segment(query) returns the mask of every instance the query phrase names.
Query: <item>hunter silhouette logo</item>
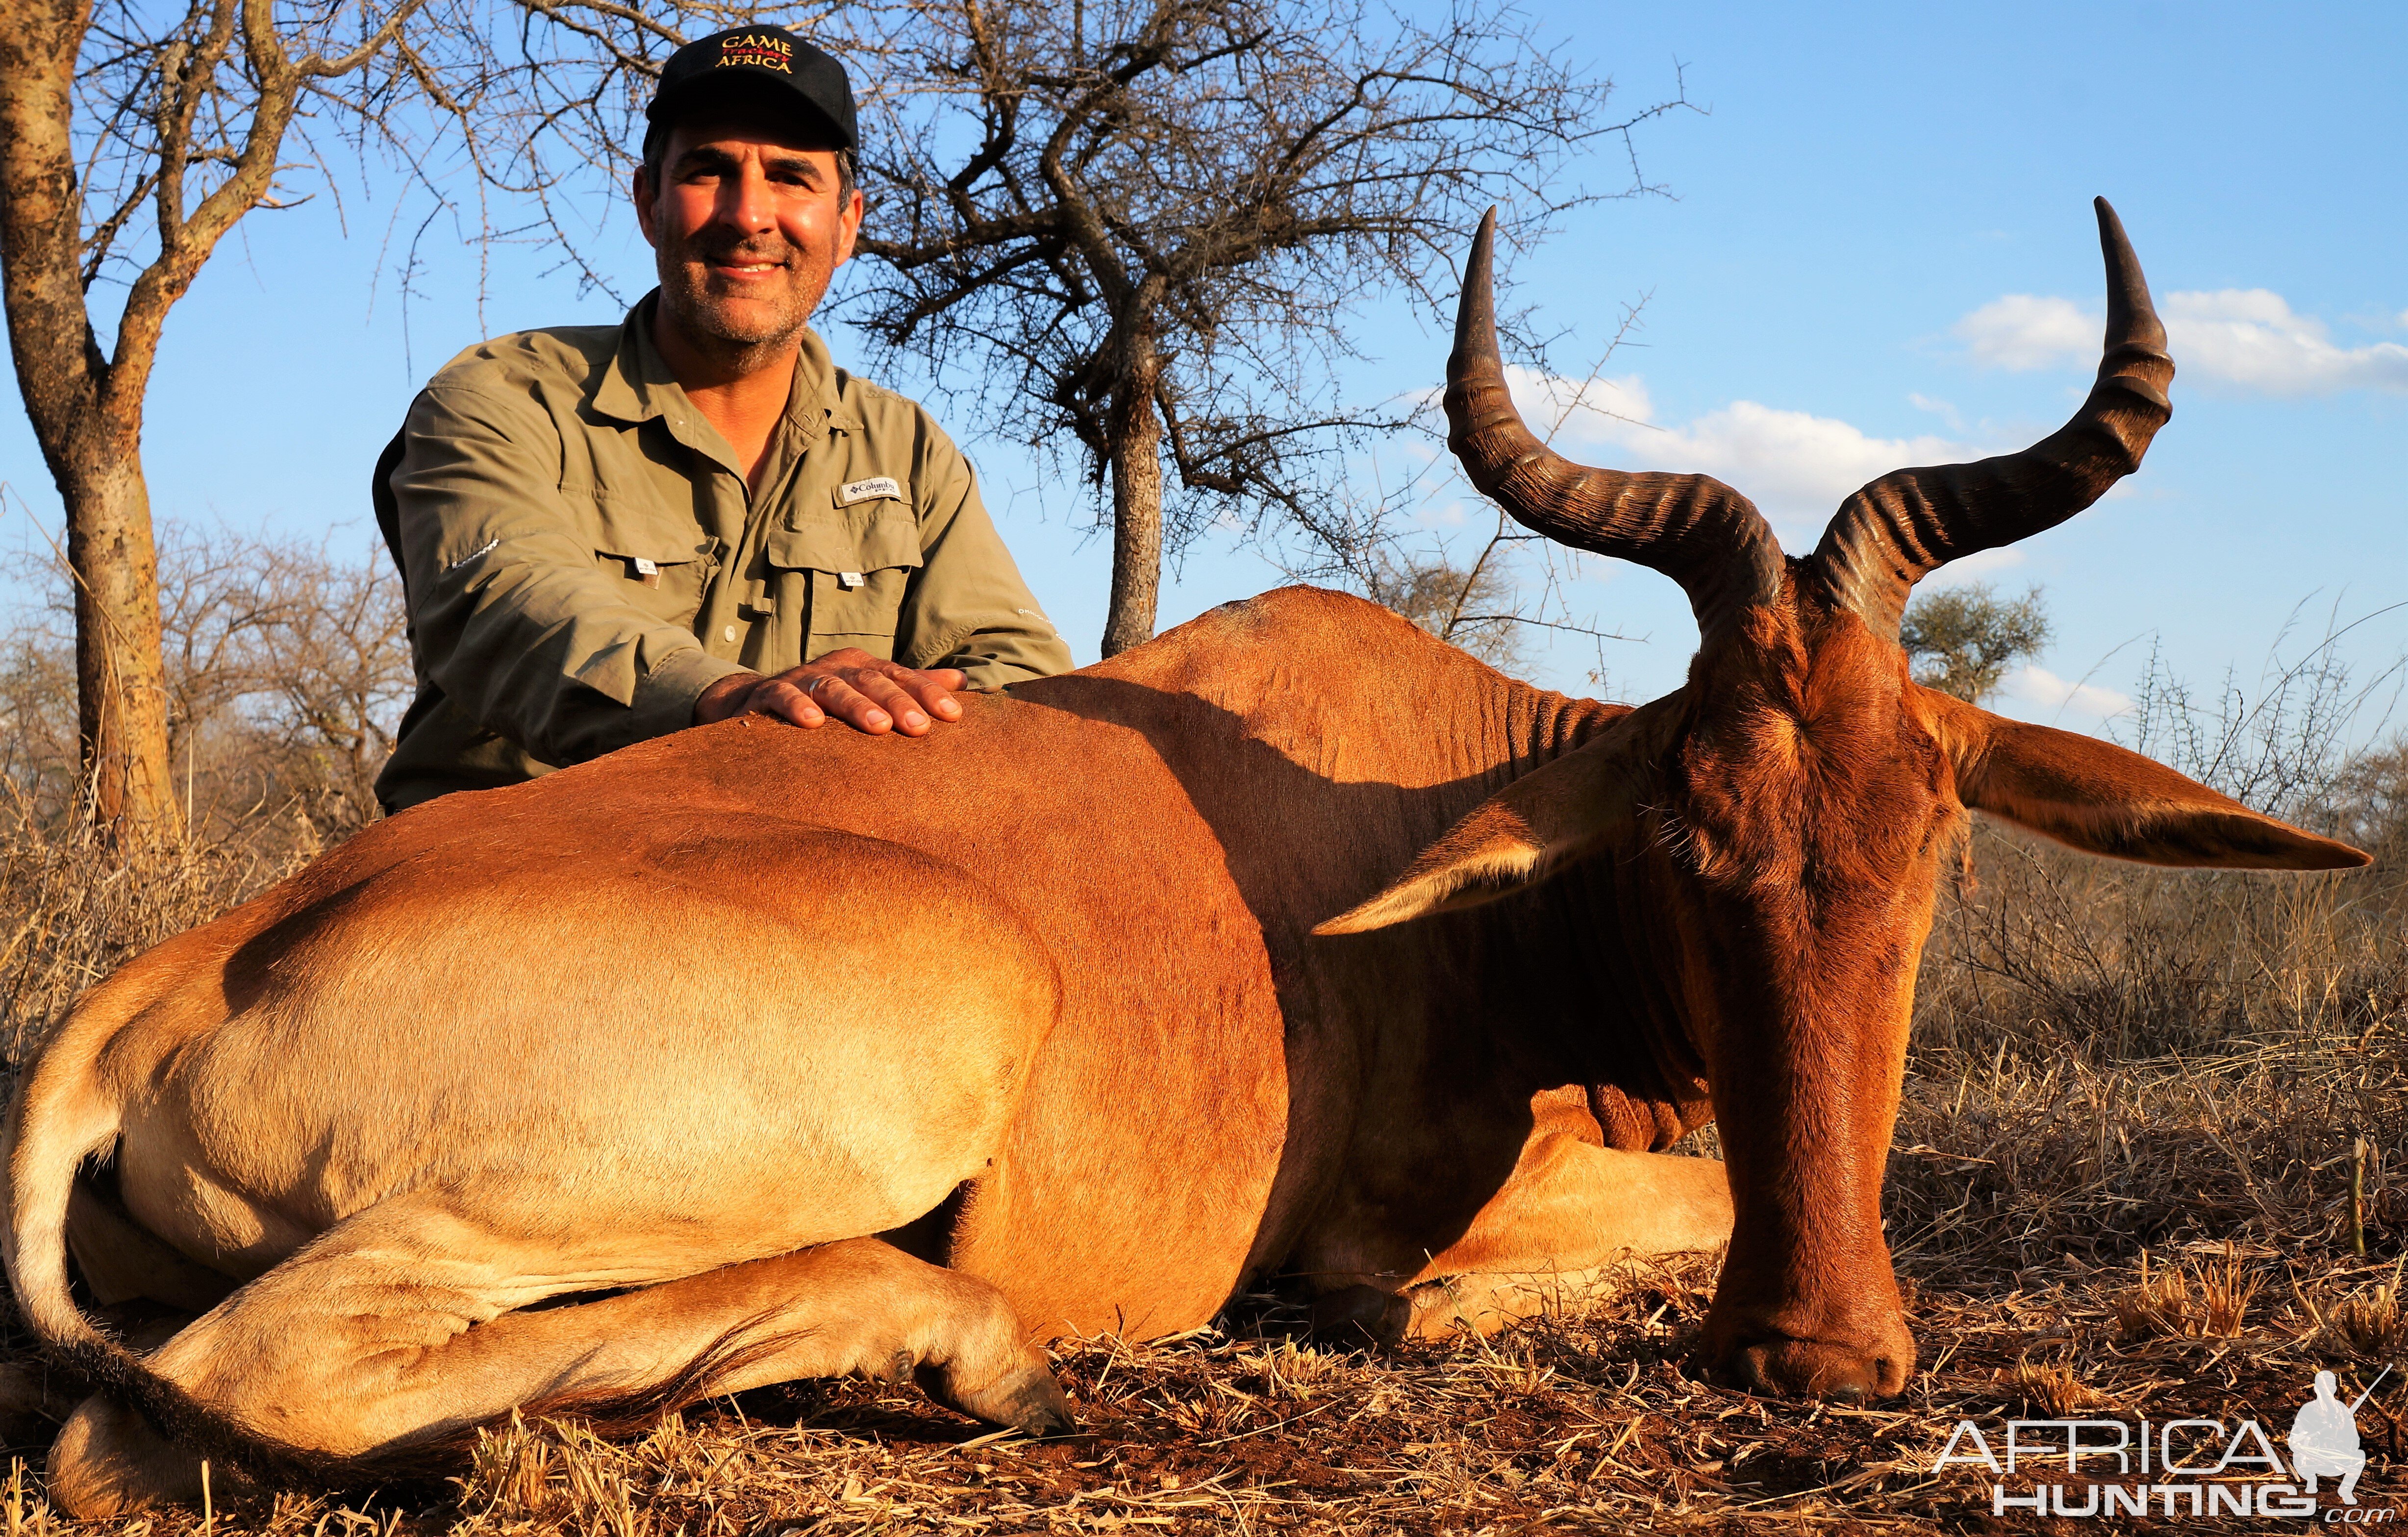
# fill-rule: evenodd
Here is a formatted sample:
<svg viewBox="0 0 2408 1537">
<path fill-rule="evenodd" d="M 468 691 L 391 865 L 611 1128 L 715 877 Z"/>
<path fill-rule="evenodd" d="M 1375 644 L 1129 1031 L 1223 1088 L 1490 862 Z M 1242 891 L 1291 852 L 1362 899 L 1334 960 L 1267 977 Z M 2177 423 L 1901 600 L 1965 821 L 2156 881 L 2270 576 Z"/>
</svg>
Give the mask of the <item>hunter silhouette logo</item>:
<svg viewBox="0 0 2408 1537">
<path fill-rule="evenodd" d="M 2373 1384 L 2346 1406 L 2338 1402 L 2336 1373 L 2321 1370 L 2315 1377 L 2315 1396 L 2298 1411 L 2287 1438 L 2294 1467 L 2307 1494 L 2315 1495 L 2319 1476 L 2341 1476 L 2338 1492 L 2345 1504 L 2358 1504 L 2355 1488 L 2367 1459 L 2359 1447 L 2355 1414 L 2390 1370 L 2387 1365 Z"/>
<path fill-rule="evenodd" d="M 1989 1498 L 1993 1516 L 2023 1511 L 2056 1517 L 2112 1517 L 2116 1516 L 2313 1517 L 2319 1515 L 2318 1481 L 2337 1477 L 2340 1504 L 2320 1512 L 2327 1524 L 2388 1524 L 2399 1517 L 2397 1509 L 2360 1506 L 2356 1487 L 2366 1464 L 2354 1415 L 2391 1372 L 2388 1366 L 2353 1402 L 2341 1402 L 2334 1372 L 2316 1373 L 2313 1396 L 2295 1414 L 2287 1438 L 2291 1465 L 2287 1468 L 2259 1422 L 2181 1418 L 2128 1422 L 2106 1418 L 2009 1420 L 1996 1448 L 1973 1420 L 1959 1421 L 1931 1469 L 1935 1473 L 1953 1464 L 1983 1465 L 1994 1475 Z M 2010 1485 L 2020 1476 L 2056 1477 L 2023 1490 Z"/>
<path fill-rule="evenodd" d="M 722 39 L 718 67 L 744 65 L 792 74 L 789 45 L 778 38 L 759 35 L 746 34 Z"/>
</svg>

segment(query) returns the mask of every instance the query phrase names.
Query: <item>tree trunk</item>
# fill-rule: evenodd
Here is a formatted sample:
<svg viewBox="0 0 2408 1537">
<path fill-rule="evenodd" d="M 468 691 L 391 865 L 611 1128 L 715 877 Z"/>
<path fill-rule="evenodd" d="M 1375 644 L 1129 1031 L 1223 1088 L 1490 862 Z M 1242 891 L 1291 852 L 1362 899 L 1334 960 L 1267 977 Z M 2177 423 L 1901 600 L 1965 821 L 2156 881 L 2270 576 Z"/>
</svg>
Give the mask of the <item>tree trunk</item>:
<svg viewBox="0 0 2408 1537">
<path fill-rule="evenodd" d="M 1151 639 L 1154 633 L 1160 582 L 1163 535 L 1161 444 L 1162 430 L 1154 397 L 1161 362 L 1149 335 L 1131 345 L 1129 363 L 1114 391 L 1111 420 L 1111 470 L 1114 505 L 1113 563 L 1109 608 L 1100 653 L 1107 658 Z"/>
<path fill-rule="evenodd" d="M 0 0 L 0 265 L 11 352 L 29 420 L 66 508 L 77 619 L 79 726 L 85 766 L 93 778 L 93 816 L 120 844 L 147 842 L 175 830 L 167 749 L 155 552 L 138 451 L 143 391 L 160 317 L 181 286 L 163 290 L 151 310 L 129 308 L 121 350 L 134 353 L 133 367 L 113 366 L 102 354 L 87 317 L 79 272 L 81 204 L 69 130 L 74 64 L 90 14 L 82 0 Z"/>
<path fill-rule="evenodd" d="M 179 829 L 170 766 L 156 557 L 147 491 L 136 445 L 129 441 L 119 451 L 97 456 L 76 452 L 77 465 L 58 479 L 67 508 L 68 556 L 75 581 L 79 733 L 97 820 L 123 843 L 155 841 Z M 84 438 L 118 437 L 96 422 Z"/>
</svg>

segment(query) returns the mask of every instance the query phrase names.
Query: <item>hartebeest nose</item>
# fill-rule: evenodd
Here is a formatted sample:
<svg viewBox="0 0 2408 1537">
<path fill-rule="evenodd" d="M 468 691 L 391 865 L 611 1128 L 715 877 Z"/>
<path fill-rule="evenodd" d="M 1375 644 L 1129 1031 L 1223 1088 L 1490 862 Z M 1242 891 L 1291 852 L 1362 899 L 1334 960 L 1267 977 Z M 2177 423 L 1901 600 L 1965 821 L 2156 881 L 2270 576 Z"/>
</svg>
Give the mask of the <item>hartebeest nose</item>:
<svg viewBox="0 0 2408 1537">
<path fill-rule="evenodd" d="M 1735 1340 L 1716 1350 L 1710 1320 L 1706 1352 L 1712 1375 L 1751 1392 L 1770 1396 L 1855 1401 L 1893 1396 L 1902 1391 L 1914 1365 L 1916 1347 L 1901 1324 L 1894 1340 L 1845 1342 L 1776 1337 Z"/>
</svg>

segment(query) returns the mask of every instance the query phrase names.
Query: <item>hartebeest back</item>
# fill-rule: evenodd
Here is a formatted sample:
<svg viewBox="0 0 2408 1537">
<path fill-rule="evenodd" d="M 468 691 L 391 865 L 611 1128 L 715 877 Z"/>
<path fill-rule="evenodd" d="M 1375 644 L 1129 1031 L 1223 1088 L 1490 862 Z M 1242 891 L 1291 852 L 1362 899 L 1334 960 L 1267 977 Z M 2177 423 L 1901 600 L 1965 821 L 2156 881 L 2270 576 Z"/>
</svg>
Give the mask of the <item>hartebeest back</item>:
<svg viewBox="0 0 2408 1537">
<path fill-rule="evenodd" d="M 1226 606 L 1096 667 L 972 701 L 961 722 L 915 742 L 740 720 L 678 733 L 516 788 L 441 798 L 373 828 L 243 908 L 136 960 L 80 1001 L 26 1076 L 9 1120 L 7 1272 L 33 1327 L 110 1389 L 77 1409 L 51 1455 L 53 1497 L 80 1516 L 199 1493 L 199 1453 L 341 1476 L 445 1448 L 518 1405 L 664 1405 L 682 1393 L 850 1371 L 916 1373 L 941 1398 L 993 1421 L 1042 1430 L 1067 1412 L 1027 1334 L 1195 1328 L 1252 1277 L 1285 1275 L 1328 1326 L 1428 1334 L 1495 1326 L 1628 1255 L 1730 1245 L 1702 1345 L 1708 1363 L 1762 1389 L 1850 1395 L 1896 1390 L 1914 1359 L 1878 1217 L 1915 967 L 1943 860 L 1977 807 L 2094 852 L 2173 863 L 2335 870 L 2365 856 L 2275 821 L 2110 744 L 2003 719 L 1914 685 L 1895 633 L 1907 590 L 1940 561 L 2047 527 L 2101 493 L 2165 419 L 2166 362 L 2137 265 L 2102 204 L 2112 320 L 2100 387 L 2070 426 L 2022 456 L 1885 477 L 1851 499 L 1813 557 L 1786 560 L 1746 499 L 1710 478 L 1577 469 L 1534 442 L 1505 396 L 1488 309 L 1489 230 L 1475 244 L 1447 401 L 1473 479 L 1550 537 L 1650 564 L 1683 583 L 1701 638 L 1686 685 L 1636 711 L 1530 690 L 1354 598 L 1297 589 Z M 69 1248 L 93 1298 L 200 1314 L 143 1357 L 100 1331 L 69 1293 Z M 1727 1165 L 1664 1150 L 1717 1116 Z"/>
</svg>

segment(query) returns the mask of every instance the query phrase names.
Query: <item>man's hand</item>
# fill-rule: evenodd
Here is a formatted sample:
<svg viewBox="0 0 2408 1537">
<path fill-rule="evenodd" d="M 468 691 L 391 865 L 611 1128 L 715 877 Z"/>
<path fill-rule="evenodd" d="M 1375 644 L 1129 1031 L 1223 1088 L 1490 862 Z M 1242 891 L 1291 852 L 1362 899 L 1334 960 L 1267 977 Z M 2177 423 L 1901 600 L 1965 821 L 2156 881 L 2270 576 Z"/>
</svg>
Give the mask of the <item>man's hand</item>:
<svg viewBox="0 0 2408 1537">
<path fill-rule="evenodd" d="M 849 647 L 772 677 L 750 673 L 731 675 L 708 687 L 695 701 L 693 722 L 705 725 L 748 712 L 768 715 L 800 726 L 816 728 L 832 718 L 867 734 L 898 731 L 909 737 L 926 734 L 937 720 L 958 720 L 963 708 L 952 692 L 967 686 L 966 673 L 957 669 L 915 670 Z"/>
</svg>

